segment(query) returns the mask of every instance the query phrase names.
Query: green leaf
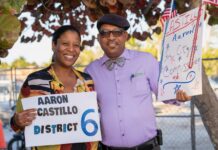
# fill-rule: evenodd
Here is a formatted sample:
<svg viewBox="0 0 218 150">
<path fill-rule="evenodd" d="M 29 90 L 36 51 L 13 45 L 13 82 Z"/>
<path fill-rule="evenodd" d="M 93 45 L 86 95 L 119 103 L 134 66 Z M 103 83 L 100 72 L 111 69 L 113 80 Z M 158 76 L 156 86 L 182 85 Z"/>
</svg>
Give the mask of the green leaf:
<svg viewBox="0 0 218 150">
<path fill-rule="evenodd" d="M 26 2 L 26 0 L 1 0 L 0 5 L 0 7 L 4 9 L 4 11 L 6 11 L 10 13 L 13 11 L 15 11 L 15 13 L 20 13 L 20 12 L 23 8 L 23 7 Z"/>
<path fill-rule="evenodd" d="M 0 16 L 0 50 L 6 50 L 12 47 L 13 45 L 16 41 L 18 39 L 21 27 L 20 21 L 15 16 L 8 14 L 4 14 Z"/>
</svg>

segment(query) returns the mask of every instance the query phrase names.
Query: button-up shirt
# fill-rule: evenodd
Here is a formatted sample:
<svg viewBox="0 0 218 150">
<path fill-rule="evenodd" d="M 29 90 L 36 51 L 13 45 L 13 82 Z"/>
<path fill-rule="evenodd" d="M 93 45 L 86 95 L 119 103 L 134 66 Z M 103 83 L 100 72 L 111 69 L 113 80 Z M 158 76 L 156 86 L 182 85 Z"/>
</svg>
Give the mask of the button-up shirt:
<svg viewBox="0 0 218 150">
<path fill-rule="evenodd" d="M 152 91 L 157 95 L 159 70 L 159 65 L 156 59 L 149 53 L 141 52 L 125 49 L 120 57 L 124 57 L 126 59 L 125 64 L 122 68 L 117 65 L 111 71 L 106 68 L 105 63 L 109 58 L 105 55 L 99 59 L 93 62 L 86 68 L 86 72 L 90 74 L 94 81 L 95 89 L 97 92 L 97 97 L 99 102 L 101 119 L 102 129 L 102 133 L 103 143 L 108 146 L 119 147 L 132 147 L 140 144 L 152 138 L 156 135 L 156 130 L 157 128 L 155 118 L 155 113 L 154 108 L 152 102 Z"/>
</svg>

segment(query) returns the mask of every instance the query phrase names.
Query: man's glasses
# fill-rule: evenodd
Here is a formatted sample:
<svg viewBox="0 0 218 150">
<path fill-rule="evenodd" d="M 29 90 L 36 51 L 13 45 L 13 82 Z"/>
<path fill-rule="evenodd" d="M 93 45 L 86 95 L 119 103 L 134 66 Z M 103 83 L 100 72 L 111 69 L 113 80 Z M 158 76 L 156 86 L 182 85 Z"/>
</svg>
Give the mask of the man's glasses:
<svg viewBox="0 0 218 150">
<path fill-rule="evenodd" d="M 111 33 L 114 37 L 118 37 L 122 35 L 124 31 L 125 30 L 119 29 L 115 30 L 110 30 L 112 31 L 106 30 L 100 30 L 99 32 L 100 36 L 108 38 L 108 36 L 109 38 Z"/>
</svg>

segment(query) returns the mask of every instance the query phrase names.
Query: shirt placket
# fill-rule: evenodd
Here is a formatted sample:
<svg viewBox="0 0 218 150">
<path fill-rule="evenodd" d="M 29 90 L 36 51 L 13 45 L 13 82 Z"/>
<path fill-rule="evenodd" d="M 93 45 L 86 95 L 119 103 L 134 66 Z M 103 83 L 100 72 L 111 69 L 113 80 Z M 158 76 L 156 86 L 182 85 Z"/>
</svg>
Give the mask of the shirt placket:
<svg viewBox="0 0 218 150">
<path fill-rule="evenodd" d="M 125 143 L 125 134 L 124 125 L 124 121 L 122 116 L 123 116 L 123 106 L 122 102 L 123 104 L 122 96 L 123 98 L 122 94 L 123 94 L 122 92 L 119 72 L 120 72 L 121 68 L 118 67 L 120 66 L 115 65 L 115 76 L 117 91 L 117 108 L 118 112 L 117 110 L 118 113 L 120 129 L 120 135 L 123 143 L 124 141 Z"/>
</svg>

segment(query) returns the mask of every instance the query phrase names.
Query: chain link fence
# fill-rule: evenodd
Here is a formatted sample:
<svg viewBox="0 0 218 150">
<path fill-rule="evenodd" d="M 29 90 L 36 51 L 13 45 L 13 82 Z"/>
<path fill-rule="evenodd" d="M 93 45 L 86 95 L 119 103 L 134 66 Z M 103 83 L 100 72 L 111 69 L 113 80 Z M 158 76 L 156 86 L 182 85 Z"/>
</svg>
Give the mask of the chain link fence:
<svg viewBox="0 0 218 150">
<path fill-rule="evenodd" d="M 185 103 L 180 106 L 176 106 L 167 104 L 160 102 L 154 101 L 154 105 L 156 112 L 156 117 L 158 128 L 162 129 L 163 137 L 163 141 L 162 150 L 212 150 L 214 149 L 206 130 L 204 126 L 199 113 L 195 106 L 190 102 Z M 11 69 L 4 69 L 0 70 L 0 119 L 2 119 L 5 126 L 9 125 L 9 119 L 12 113 L 10 108 L 15 104 L 19 93 L 20 88 L 23 82 L 30 73 L 38 70 L 42 68 L 13 68 Z M 79 67 L 81 71 L 81 66 L 79 66 Z"/>
</svg>

